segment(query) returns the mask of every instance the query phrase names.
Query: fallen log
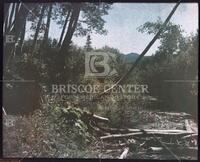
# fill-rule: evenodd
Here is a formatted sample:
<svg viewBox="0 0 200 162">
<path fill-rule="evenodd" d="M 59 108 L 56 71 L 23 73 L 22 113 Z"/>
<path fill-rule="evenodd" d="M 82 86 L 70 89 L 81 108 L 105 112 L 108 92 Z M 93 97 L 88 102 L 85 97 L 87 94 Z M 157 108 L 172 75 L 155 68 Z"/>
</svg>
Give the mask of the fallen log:
<svg viewBox="0 0 200 162">
<path fill-rule="evenodd" d="M 152 151 L 156 152 L 164 150 L 164 148 L 162 147 L 151 147 L 146 151 L 150 151 L 148 152 Z"/>
<path fill-rule="evenodd" d="M 193 132 L 197 133 L 198 131 L 198 129 L 196 128 L 198 128 L 196 124 L 197 123 L 195 123 L 191 120 L 186 119 L 185 122 L 185 127 L 188 132 Z"/>
<path fill-rule="evenodd" d="M 192 135 L 187 135 L 182 137 L 182 139 L 194 138 L 198 138 L 198 134 L 190 134 Z"/>
<path fill-rule="evenodd" d="M 120 152 L 121 150 L 122 149 L 117 149 L 111 150 L 113 149 L 110 149 L 106 150 L 102 150 L 102 152 L 105 152 L 107 154 L 114 152 Z"/>
<path fill-rule="evenodd" d="M 189 123 L 188 119 L 186 119 L 185 122 L 185 127 L 188 132 L 193 132 L 193 131 Z"/>
<path fill-rule="evenodd" d="M 120 129 L 116 128 L 106 128 L 102 127 L 97 124 L 96 126 L 103 131 L 115 134 L 116 133 L 125 133 L 134 132 L 138 130 L 140 129 L 122 129 L 118 128 Z"/>
<path fill-rule="evenodd" d="M 99 122 L 104 122 L 108 123 L 109 121 L 109 119 L 104 117 L 103 117 L 93 114 L 92 118 L 96 121 Z"/>
<path fill-rule="evenodd" d="M 112 148 L 121 148 L 126 146 L 127 147 L 136 143 L 137 142 L 133 139 L 130 139 L 125 142 L 123 143 L 118 143 L 114 144 L 110 143 L 105 143 L 104 147 L 107 148 L 111 149 Z"/>
<path fill-rule="evenodd" d="M 118 133 L 134 133 L 143 131 L 146 132 L 160 132 L 175 133 L 183 133 L 187 131 L 184 130 L 172 130 L 174 129 L 168 130 L 152 129 L 135 129 L 127 128 L 123 129 L 119 128 L 120 129 L 116 128 L 106 128 L 100 127 L 98 124 L 97 126 L 98 128 L 106 132 L 113 133 L 113 134 Z"/>
<path fill-rule="evenodd" d="M 119 159 L 125 159 L 127 156 L 129 150 L 128 146 L 127 148 L 125 148 L 123 152 L 120 156 Z"/>
<path fill-rule="evenodd" d="M 179 147 L 181 146 L 177 147 L 175 147 L 171 146 L 173 147 L 168 146 L 166 151 L 165 147 L 164 149 L 164 147 L 150 147 L 148 150 L 148 152 L 161 153 L 165 153 L 165 155 L 168 151 L 167 150 L 171 150 L 170 151 L 175 153 L 176 154 L 180 155 L 181 154 L 188 155 L 192 156 L 190 155 L 197 155 L 198 149 L 197 147 Z"/>
<path fill-rule="evenodd" d="M 178 116 L 184 117 L 187 118 L 191 118 L 192 117 L 191 114 L 190 114 L 183 112 L 157 112 L 157 114 L 164 115 Z"/>
<path fill-rule="evenodd" d="M 91 112 L 84 111 L 84 114 L 83 115 L 87 116 L 87 117 L 92 119 L 93 120 L 98 123 L 99 122 L 108 123 L 109 121 L 109 119 L 104 117 L 102 117 L 98 115 L 90 113 Z"/>
<path fill-rule="evenodd" d="M 107 136 L 103 136 L 99 138 L 102 140 L 118 139 L 128 138 L 139 137 L 137 136 L 142 137 L 154 136 L 161 137 L 174 137 L 172 136 L 176 137 L 179 136 L 177 137 L 181 136 L 180 137 L 188 135 L 193 134 L 193 133 L 185 131 L 181 132 L 170 132 L 162 131 L 164 132 L 158 131 L 157 132 L 153 131 L 153 132 L 151 131 L 147 132 L 149 131 L 144 132 L 146 131 L 142 132 L 143 131 L 139 132 L 124 134 L 112 134 Z"/>
<path fill-rule="evenodd" d="M 87 126 L 88 124 L 88 128 L 90 128 L 90 129 L 95 131 L 95 132 L 99 134 L 97 135 L 104 135 L 105 136 L 110 134 L 103 131 L 102 132 L 99 128 L 95 127 L 94 123 L 92 122 L 88 122 Z"/>
<path fill-rule="evenodd" d="M 89 119 L 87 118 L 94 120 L 95 122 L 99 122 L 108 123 L 109 121 L 109 119 L 104 117 L 102 117 L 100 116 L 87 111 L 84 111 L 78 108 L 72 107 L 74 108 L 69 107 L 71 108 L 61 108 L 61 109 L 63 113 L 63 114 L 68 113 L 69 110 L 71 109 L 75 109 L 80 112 L 82 113 L 82 118 L 85 119 Z"/>
<path fill-rule="evenodd" d="M 114 144 L 112 144 L 108 143 L 110 144 L 105 144 L 104 147 L 108 149 L 111 149 L 122 148 L 126 146 L 126 147 L 130 144 L 126 143 Z"/>
</svg>

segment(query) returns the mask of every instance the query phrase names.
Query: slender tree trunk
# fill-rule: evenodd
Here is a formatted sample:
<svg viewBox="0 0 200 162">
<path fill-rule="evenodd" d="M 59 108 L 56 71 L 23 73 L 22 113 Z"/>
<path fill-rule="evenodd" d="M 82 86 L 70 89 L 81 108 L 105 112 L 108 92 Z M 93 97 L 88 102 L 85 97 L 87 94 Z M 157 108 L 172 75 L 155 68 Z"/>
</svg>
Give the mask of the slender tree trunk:
<svg viewBox="0 0 200 162">
<path fill-rule="evenodd" d="M 4 24 L 4 34 L 5 36 L 8 32 L 8 17 L 9 16 L 5 17 Z"/>
<path fill-rule="evenodd" d="M 18 11 L 18 15 L 16 19 L 17 20 L 14 20 L 13 28 L 9 32 L 8 34 L 14 36 L 15 42 L 6 42 L 4 48 L 4 68 L 7 65 L 8 61 L 8 60 L 14 51 L 15 43 L 18 41 L 21 31 L 23 28 L 21 27 L 27 16 L 29 11 L 22 5 L 20 8 L 19 13 Z M 30 4 L 28 4 L 26 5 L 30 8 L 34 5 Z"/>
<path fill-rule="evenodd" d="M 52 9 L 53 5 L 51 3 L 49 6 L 49 11 L 48 12 L 46 25 L 45 29 L 44 36 L 42 43 L 40 46 L 39 52 L 40 56 L 40 58 L 43 62 L 44 58 L 43 60 L 44 56 L 44 50 L 42 49 L 46 49 L 46 48 L 48 44 L 48 38 L 50 25 L 51 19 Z"/>
<path fill-rule="evenodd" d="M 26 25 L 26 18 L 23 24 L 23 27 L 21 32 L 20 35 L 19 45 L 20 53 L 22 53 L 22 49 L 25 35 Z"/>
<path fill-rule="evenodd" d="M 73 7 L 73 9 L 69 24 L 66 35 L 65 36 L 65 37 L 61 46 L 60 52 L 62 53 L 68 49 L 71 42 L 72 37 L 75 31 L 75 30 L 79 16 L 80 12 L 81 4 L 74 4 Z"/>
<path fill-rule="evenodd" d="M 12 28 L 13 25 L 14 27 L 15 21 L 18 19 L 16 18 L 20 15 L 18 15 L 20 10 L 19 9 L 19 5 L 21 4 L 17 3 L 15 9 L 15 11 L 14 15 L 15 15 L 14 19 L 10 25 L 11 26 L 7 29 L 10 30 L 7 32 L 10 32 Z M 21 7 L 22 7 L 22 6 L 21 5 Z"/>
<path fill-rule="evenodd" d="M 5 3 L 4 6 L 4 36 L 8 31 L 8 24 L 9 12 L 8 12 L 11 5 L 12 4 L 9 4 Z"/>
<path fill-rule="evenodd" d="M 73 4 L 72 9 L 72 13 L 70 18 L 69 23 L 67 30 L 67 32 L 64 39 L 60 49 L 57 62 L 58 66 L 58 72 L 63 72 L 63 71 L 65 68 L 65 56 L 68 50 L 71 43 L 72 37 L 75 31 L 80 13 L 81 5 L 80 3 L 76 3 L 78 4 Z"/>
<path fill-rule="evenodd" d="M 43 5 L 41 11 L 38 23 L 37 24 L 36 31 L 34 37 L 32 46 L 31 50 L 34 51 L 36 44 L 39 33 L 40 27 L 41 27 L 42 21 L 46 7 L 47 6 Z"/>
<path fill-rule="evenodd" d="M 15 9 L 15 5 L 16 6 L 14 2 L 12 5 L 12 7 L 9 17 L 8 26 L 8 30 L 10 30 L 12 23 L 13 18 Z"/>
<path fill-rule="evenodd" d="M 17 3 L 15 10 L 15 18 L 12 24 L 12 26 L 14 22 L 17 18 L 19 11 L 19 5 L 21 4 Z M 21 5 L 21 7 L 22 7 L 22 6 Z"/>
<path fill-rule="evenodd" d="M 58 45 L 58 47 L 60 47 L 62 42 L 65 31 L 68 21 L 71 11 L 70 9 L 67 14 L 63 28 L 61 34 Z"/>
<path fill-rule="evenodd" d="M 45 46 L 46 42 L 47 44 L 49 31 L 51 19 L 52 9 L 53 5 L 51 4 L 50 4 L 48 13 L 46 26 L 44 36 L 43 43 Z"/>
<path fill-rule="evenodd" d="M 6 21 L 9 21 L 7 20 L 9 13 L 9 9 L 11 5 L 9 3 L 5 3 L 4 6 L 4 23 L 5 25 Z"/>
</svg>

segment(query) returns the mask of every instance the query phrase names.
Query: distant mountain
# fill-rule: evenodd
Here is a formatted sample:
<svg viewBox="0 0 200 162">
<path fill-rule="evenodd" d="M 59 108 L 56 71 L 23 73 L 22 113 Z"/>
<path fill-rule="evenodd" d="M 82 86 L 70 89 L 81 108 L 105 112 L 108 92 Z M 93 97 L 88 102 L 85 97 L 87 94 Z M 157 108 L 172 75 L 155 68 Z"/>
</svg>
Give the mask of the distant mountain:
<svg viewBox="0 0 200 162">
<path fill-rule="evenodd" d="M 127 54 L 125 56 L 125 54 L 121 56 L 122 61 L 127 64 L 128 63 L 133 63 L 139 56 L 139 54 L 135 53 L 131 53 Z"/>
<path fill-rule="evenodd" d="M 125 57 L 126 62 L 132 62 L 138 58 L 139 56 L 139 54 L 135 53 L 128 53 L 130 54 L 126 54 Z"/>
</svg>

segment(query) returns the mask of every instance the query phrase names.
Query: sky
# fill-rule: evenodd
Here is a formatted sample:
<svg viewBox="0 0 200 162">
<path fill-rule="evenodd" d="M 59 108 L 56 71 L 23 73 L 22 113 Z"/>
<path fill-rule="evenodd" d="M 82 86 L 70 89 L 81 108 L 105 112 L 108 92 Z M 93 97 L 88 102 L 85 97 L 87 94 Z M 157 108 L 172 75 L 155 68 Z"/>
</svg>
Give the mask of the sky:
<svg viewBox="0 0 200 162">
<path fill-rule="evenodd" d="M 140 54 L 153 37 L 153 35 L 148 35 L 137 31 L 138 27 L 148 21 L 154 22 L 160 17 L 163 22 L 172 9 L 175 3 L 114 3 L 108 13 L 107 15 L 102 18 L 106 21 L 105 25 L 105 29 L 109 32 L 107 35 L 91 34 L 92 44 L 93 48 L 100 48 L 106 45 L 119 49 L 120 52 L 127 54 L 133 52 Z M 188 35 L 197 31 L 198 27 L 198 3 L 181 3 L 172 17 L 171 20 L 173 23 L 181 25 L 181 26 L 184 31 L 184 35 Z M 49 35 L 53 38 L 59 38 L 61 30 L 56 24 L 57 23 L 52 22 L 50 28 Z M 73 37 L 73 42 L 79 46 L 84 46 L 86 42 L 86 37 Z M 157 49 L 159 45 L 159 41 L 156 41 L 152 47 L 146 55 L 152 55 Z"/>
</svg>

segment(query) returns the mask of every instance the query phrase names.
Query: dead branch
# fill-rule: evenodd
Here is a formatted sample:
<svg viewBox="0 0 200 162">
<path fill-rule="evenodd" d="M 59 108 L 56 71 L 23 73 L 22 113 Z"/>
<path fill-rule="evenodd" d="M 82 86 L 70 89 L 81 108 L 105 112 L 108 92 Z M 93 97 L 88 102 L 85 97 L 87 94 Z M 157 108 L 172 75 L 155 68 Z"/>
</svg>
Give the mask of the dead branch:
<svg viewBox="0 0 200 162">
<path fill-rule="evenodd" d="M 123 152 L 120 156 L 119 159 L 125 159 L 127 156 L 129 150 L 128 146 L 127 148 L 125 148 Z"/>
<path fill-rule="evenodd" d="M 186 119 L 185 122 L 185 127 L 188 132 L 193 132 L 193 131 L 190 126 L 188 119 Z"/>
<path fill-rule="evenodd" d="M 104 117 L 103 117 L 93 114 L 92 118 L 96 121 L 99 122 L 104 122 L 108 123 L 109 121 L 109 119 Z"/>
<path fill-rule="evenodd" d="M 116 134 L 121 133 L 130 133 L 145 132 L 153 132 L 151 133 L 155 132 L 168 133 L 184 133 L 187 131 L 183 130 L 173 130 L 175 129 L 167 130 L 151 129 L 134 129 L 128 128 L 124 129 L 112 128 L 106 128 L 100 127 L 98 124 L 97 126 L 98 128 L 106 132 L 113 133 L 113 134 L 118 133 Z"/>
<path fill-rule="evenodd" d="M 95 131 L 95 132 L 99 134 L 97 135 L 104 135 L 105 136 L 110 134 L 103 131 L 96 127 L 94 122 L 93 121 L 89 121 L 88 124 L 87 124 L 90 129 Z"/>
<path fill-rule="evenodd" d="M 191 118 L 192 117 L 191 114 L 190 114 L 183 112 L 157 112 L 157 114 L 164 115 L 177 116 L 188 118 Z"/>
<path fill-rule="evenodd" d="M 197 154 L 198 150 L 198 148 L 196 147 L 175 147 L 171 146 L 173 147 L 168 146 L 167 149 L 177 154 L 183 154 L 192 156 L 190 155 L 193 154 Z M 166 150 L 162 147 L 151 147 L 147 150 L 150 152 L 162 153 L 166 153 Z"/>
<path fill-rule="evenodd" d="M 102 117 L 98 115 L 96 115 L 86 111 L 84 111 L 84 115 L 89 118 L 93 120 L 98 123 L 99 122 L 108 123 L 109 121 L 109 119 L 104 117 Z"/>
<path fill-rule="evenodd" d="M 83 111 L 82 117 L 86 119 L 86 118 L 89 119 L 87 118 L 94 120 L 95 122 L 99 122 L 108 123 L 109 121 L 109 119 L 104 117 L 102 117 L 100 116 L 87 111 Z M 69 107 L 71 108 L 61 108 L 61 109 L 63 113 L 63 114 L 67 113 L 69 109 L 75 109 L 80 111 L 80 109 L 78 108 L 73 108 Z"/>
<path fill-rule="evenodd" d="M 191 120 L 185 119 L 185 127 L 188 132 L 193 132 L 197 133 L 198 132 L 197 128 L 197 125 Z"/>
<path fill-rule="evenodd" d="M 101 140 L 119 139 L 128 138 L 139 137 L 137 136 L 142 137 L 154 136 L 163 137 L 177 137 L 177 136 L 179 137 L 188 135 L 193 134 L 193 133 L 185 131 L 180 132 L 179 130 L 179 132 L 175 132 L 159 131 L 155 132 L 157 131 L 149 131 L 143 132 L 142 131 L 138 132 L 125 134 L 113 134 L 111 135 L 99 137 L 101 138 Z"/>
<path fill-rule="evenodd" d="M 182 139 L 194 138 L 198 138 L 198 134 L 190 134 L 192 135 L 187 135 L 182 137 Z"/>
<path fill-rule="evenodd" d="M 105 145 L 105 148 L 113 149 L 118 148 L 122 148 L 129 145 L 128 143 L 113 144 L 109 143 Z"/>
</svg>

